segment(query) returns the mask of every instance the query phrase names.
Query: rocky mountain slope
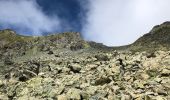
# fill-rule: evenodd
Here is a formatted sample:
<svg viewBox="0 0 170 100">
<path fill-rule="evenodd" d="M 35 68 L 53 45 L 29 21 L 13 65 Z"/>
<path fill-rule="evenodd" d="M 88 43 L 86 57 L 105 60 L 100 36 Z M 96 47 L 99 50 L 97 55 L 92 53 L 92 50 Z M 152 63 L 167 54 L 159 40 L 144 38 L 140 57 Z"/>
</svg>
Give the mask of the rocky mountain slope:
<svg viewBox="0 0 170 100">
<path fill-rule="evenodd" d="M 81 37 L 79 33 L 73 32 L 68 32 L 56 35 L 56 34 L 46 36 L 38 37 L 25 36 L 17 35 L 13 30 L 4 30 L 0 31 L 0 100 L 170 100 L 170 40 L 170 23 L 167 22 L 153 28 L 152 31 L 140 38 L 134 43 L 128 46 L 116 47 L 109 47 L 93 42 L 84 41 Z"/>
<path fill-rule="evenodd" d="M 163 50 L 169 50 L 170 48 L 170 22 L 164 22 L 163 24 L 155 26 L 151 31 L 140 38 L 131 45 L 131 47 L 133 50 L 140 51 L 144 51 L 142 50 L 148 51 Z"/>
</svg>

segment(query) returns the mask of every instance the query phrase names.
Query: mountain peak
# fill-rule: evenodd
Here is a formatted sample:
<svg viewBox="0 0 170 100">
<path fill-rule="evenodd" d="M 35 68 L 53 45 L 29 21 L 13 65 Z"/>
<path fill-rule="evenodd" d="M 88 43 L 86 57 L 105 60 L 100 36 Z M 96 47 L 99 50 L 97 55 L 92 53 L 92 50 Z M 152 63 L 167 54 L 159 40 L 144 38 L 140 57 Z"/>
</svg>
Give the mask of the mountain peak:
<svg viewBox="0 0 170 100">
<path fill-rule="evenodd" d="M 170 21 L 167 21 L 162 24 L 163 25 L 170 25 Z"/>
<path fill-rule="evenodd" d="M 0 47 L 2 48 L 6 47 L 7 48 L 16 48 L 21 47 L 29 49 L 34 47 L 41 48 L 45 48 L 43 47 L 49 48 L 51 47 L 60 49 L 63 48 L 67 49 L 70 48 L 72 50 L 77 50 L 85 48 L 90 46 L 89 45 L 88 42 L 84 41 L 81 36 L 79 32 L 67 32 L 56 34 L 50 34 L 46 36 L 35 36 L 37 37 L 31 36 L 25 36 L 16 34 L 15 31 L 14 31 L 10 29 L 8 29 L 0 31 L 0 39 L 1 43 Z M 2 43 L 3 41 L 3 45 Z"/>
<path fill-rule="evenodd" d="M 166 22 L 165 22 L 162 24 L 154 26 L 152 30 L 149 33 L 145 34 L 137 40 L 131 45 L 131 48 L 138 51 L 146 50 L 147 51 L 149 50 L 150 51 L 158 49 L 169 49 L 170 47 L 170 22 L 168 21 Z"/>
<path fill-rule="evenodd" d="M 154 26 L 153 29 L 149 32 L 152 33 L 156 33 L 156 31 L 159 31 L 165 29 L 170 28 L 170 21 L 167 21 L 159 25 Z"/>
<path fill-rule="evenodd" d="M 0 30 L 0 35 L 3 34 L 16 35 L 16 32 L 11 29 L 3 29 L 5 30 Z"/>
</svg>

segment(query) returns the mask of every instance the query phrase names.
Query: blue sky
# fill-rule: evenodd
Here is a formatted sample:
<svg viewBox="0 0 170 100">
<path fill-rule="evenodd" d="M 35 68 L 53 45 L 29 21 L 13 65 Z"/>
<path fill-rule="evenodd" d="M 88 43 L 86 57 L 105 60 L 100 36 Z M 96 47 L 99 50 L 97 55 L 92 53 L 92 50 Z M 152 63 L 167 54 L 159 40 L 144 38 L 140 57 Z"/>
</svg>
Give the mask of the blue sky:
<svg viewBox="0 0 170 100">
<path fill-rule="evenodd" d="M 43 35 L 51 33 L 58 33 L 62 32 L 73 31 L 80 32 L 85 40 L 94 41 L 102 43 L 109 46 L 113 46 L 126 45 L 134 42 L 138 38 L 144 34 L 149 32 L 154 25 L 160 24 L 166 21 L 170 21 L 170 0 L 110 0 L 0 0 L 0 30 L 8 28 L 15 30 L 18 34 L 29 35 Z"/>
<path fill-rule="evenodd" d="M 81 17 L 86 14 L 86 13 L 78 0 L 50 0 L 50 2 L 47 0 L 37 0 L 37 3 L 41 6 L 44 13 L 50 16 L 58 16 L 62 21 L 63 19 L 65 23 L 63 24 L 68 24 L 70 29 L 66 30 L 61 30 L 64 31 L 81 31 L 82 27 L 82 19 Z"/>
<path fill-rule="evenodd" d="M 0 23 L 1 21 L 0 28 L 2 29 L 11 28 L 17 31 L 18 33 L 26 35 L 38 35 L 56 32 L 75 31 L 76 31 L 80 32 L 82 28 L 82 21 L 81 16 L 85 15 L 84 8 L 83 8 L 78 0 L 50 0 L 50 3 L 49 0 L 8 0 L 0 0 L 0 6 L 3 13 L 0 14 L 1 18 Z"/>
</svg>

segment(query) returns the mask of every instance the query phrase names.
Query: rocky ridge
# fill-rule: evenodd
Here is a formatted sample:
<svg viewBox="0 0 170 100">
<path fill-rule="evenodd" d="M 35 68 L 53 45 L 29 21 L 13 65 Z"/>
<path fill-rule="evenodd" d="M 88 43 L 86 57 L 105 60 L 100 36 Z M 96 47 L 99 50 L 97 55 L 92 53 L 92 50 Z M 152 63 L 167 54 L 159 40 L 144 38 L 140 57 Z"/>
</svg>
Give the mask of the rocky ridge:
<svg viewBox="0 0 170 100">
<path fill-rule="evenodd" d="M 139 39 L 133 44 L 119 48 L 110 48 L 100 44 L 84 41 L 81 37 L 79 33 L 71 32 L 55 35 L 56 34 L 43 37 L 20 36 L 11 30 L 6 30 L 0 31 L 0 100 L 71 100 L 170 100 L 170 53 L 169 44 L 170 32 L 169 21 L 159 26 L 154 27 L 152 31 L 147 35 L 145 35 Z M 153 48 L 146 46 L 149 44 L 158 48 Z M 162 45 L 157 47 L 156 45 Z"/>
<path fill-rule="evenodd" d="M 130 46 L 132 47 L 129 47 L 133 50 L 138 51 L 149 51 L 153 52 L 151 51 L 162 50 L 169 50 L 170 48 L 170 22 L 164 22 L 163 24 L 155 26 L 150 32 L 146 34 L 141 37 L 136 41 L 132 44 Z"/>
</svg>

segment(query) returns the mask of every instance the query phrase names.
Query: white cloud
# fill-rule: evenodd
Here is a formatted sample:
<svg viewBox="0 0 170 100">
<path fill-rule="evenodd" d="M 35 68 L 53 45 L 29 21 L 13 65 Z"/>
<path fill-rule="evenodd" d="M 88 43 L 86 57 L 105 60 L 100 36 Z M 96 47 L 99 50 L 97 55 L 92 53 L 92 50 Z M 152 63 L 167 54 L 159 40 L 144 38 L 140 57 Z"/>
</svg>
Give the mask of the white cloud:
<svg viewBox="0 0 170 100">
<path fill-rule="evenodd" d="M 38 5 L 35 0 L 0 0 L 0 22 L 3 27 L 15 26 L 16 27 L 22 32 L 24 33 L 24 31 L 28 30 L 32 32 L 34 32 L 29 34 L 36 35 L 41 35 L 41 33 L 45 31 L 48 32 L 55 30 L 60 30 L 61 27 L 60 26 L 61 23 L 59 18 L 57 16 L 53 17 L 50 17 L 44 14 L 40 7 Z"/>
<path fill-rule="evenodd" d="M 170 5 L 170 0 L 88 0 L 89 2 L 88 7 L 89 11 L 87 13 L 87 17 L 86 22 L 82 31 L 83 35 L 84 35 L 85 39 L 103 43 L 106 45 L 111 46 L 127 45 L 133 42 L 138 38 L 151 30 L 154 25 L 160 24 L 164 22 L 170 20 L 170 8 L 169 3 Z"/>
</svg>

